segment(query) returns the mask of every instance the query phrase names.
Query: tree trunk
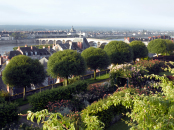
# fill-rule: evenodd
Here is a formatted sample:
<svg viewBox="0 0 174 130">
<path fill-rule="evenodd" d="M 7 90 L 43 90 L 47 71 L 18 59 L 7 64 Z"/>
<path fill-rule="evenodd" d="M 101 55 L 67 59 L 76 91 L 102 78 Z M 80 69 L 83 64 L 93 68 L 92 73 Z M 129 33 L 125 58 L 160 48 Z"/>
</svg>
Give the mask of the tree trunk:
<svg viewBox="0 0 174 130">
<path fill-rule="evenodd" d="M 65 86 L 69 85 L 68 84 L 68 77 L 66 77 L 65 80 Z"/>
<path fill-rule="evenodd" d="M 158 53 L 157 56 L 158 58 Z"/>
<path fill-rule="evenodd" d="M 26 87 L 27 86 L 23 87 L 23 100 L 26 100 Z"/>
<path fill-rule="evenodd" d="M 135 58 L 134 58 L 133 57 L 134 65 L 136 60 Z"/>
<path fill-rule="evenodd" d="M 96 69 L 94 69 L 94 80 L 96 80 Z"/>
</svg>

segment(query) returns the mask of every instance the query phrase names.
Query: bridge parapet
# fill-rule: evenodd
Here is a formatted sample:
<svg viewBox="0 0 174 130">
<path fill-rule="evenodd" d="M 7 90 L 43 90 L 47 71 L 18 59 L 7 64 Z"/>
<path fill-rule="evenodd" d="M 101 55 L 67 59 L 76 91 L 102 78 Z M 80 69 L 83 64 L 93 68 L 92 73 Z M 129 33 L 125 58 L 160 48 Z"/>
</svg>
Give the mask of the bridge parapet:
<svg viewBox="0 0 174 130">
<path fill-rule="evenodd" d="M 39 44 L 42 44 L 44 40 L 46 45 L 47 44 L 51 41 L 53 41 L 53 45 L 54 44 L 58 43 L 58 41 L 62 41 L 60 42 L 65 43 L 68 41 L 72 41 L 76 38 L 38 38 L 35 40 L 39 41 Z M 101 47 L 99 46 L 103 43 L 108 43 L 112 40 L 99 39 L 91 38 L 87 38 L 88 43 L 93 41 L 93 42 L 97 43 L 97 47 Z"/>
</svg>

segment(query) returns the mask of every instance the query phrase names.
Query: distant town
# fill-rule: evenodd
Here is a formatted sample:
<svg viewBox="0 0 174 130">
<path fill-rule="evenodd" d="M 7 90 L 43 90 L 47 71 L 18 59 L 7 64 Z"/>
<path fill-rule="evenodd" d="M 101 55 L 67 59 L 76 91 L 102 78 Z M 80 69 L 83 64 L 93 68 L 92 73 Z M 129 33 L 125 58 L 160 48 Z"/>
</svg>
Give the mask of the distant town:
<svg viewBox="0 0 174 130">
<path fill-rule="evenodd" d="M 25 39 L 44 38 L 53 38 L 72 37 L 80 37 L 93 38 L 112 39 L 118 39 L 126 37 L 144 37 L 146 38 L 150 36 L 165 35 L 173 36 L 174 35 L 174 31 L 164 31 L 154 30 L 152 31 L 144 29 L 140 30 L 131 30 L 111 29 L 110 31 L 106 30 L 98 30 L 94 29 L 93 32 L 91 28 L 91 30 L 83 29 L 77 31 L 73 26 L 68 29 L 60 30 L 62 29 L 33 29 L 32 31 L 28 31 L 12 29 L 11 31 L 4 29 L 1 31 L 0 32 L 0 40 L 14 40 L 14 33 L 17 33 L 22 34 L 17 38 L 20 39 Z"/>
</svg>

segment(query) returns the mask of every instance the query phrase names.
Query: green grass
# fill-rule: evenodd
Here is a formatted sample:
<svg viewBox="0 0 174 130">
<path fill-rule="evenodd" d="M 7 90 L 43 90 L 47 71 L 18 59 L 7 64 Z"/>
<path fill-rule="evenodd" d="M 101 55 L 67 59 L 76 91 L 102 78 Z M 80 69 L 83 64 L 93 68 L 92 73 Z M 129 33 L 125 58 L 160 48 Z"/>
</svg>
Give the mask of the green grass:
<svg viewBox="0 0 174 130">
<path fill-rule="evenodd" d="M 94 78 L 87 79 L 84 81 L 86 81 L 90 84 L 102 81 L 102 80 L 109 79 L 109 73 L 105 74 L 104 74 L 96 77 L 96 80 L 94 80 Z"/>
<path fill-rule="evenodd" d="M 170 76 L 174 75 L 174 73 L 173 73 L 166 71 L 164 72 L 160 72 L 159 75 L 164 75 L 164 74 L 168 76 Z"/>
<path fill-rule="evenodd" d="M 127 117 L 122 118 L 124 119 L 119 121 L 112 125 L 108 128 L 105 129 L 108 130 L 129 130 L 130 128 L 131 127 L 126 124 L 125 123 L 125 121 L 129 121 L 128 120 L 130 119 Z M 124 120 L 125 120 L 124 122 L 123 120 Z"/>
<path fill-rule="evenodd" d="M 16 102 L 20 105 L 18 106 L 22 106 L 29 103 L 28 101 L 29 97 L 32 96 L 32 95 L 29 96 L 26 96 L 27 101 L 26 99 L 24 102 L 23 98 L 21 98 L 14 100 Z"/>
</svg>

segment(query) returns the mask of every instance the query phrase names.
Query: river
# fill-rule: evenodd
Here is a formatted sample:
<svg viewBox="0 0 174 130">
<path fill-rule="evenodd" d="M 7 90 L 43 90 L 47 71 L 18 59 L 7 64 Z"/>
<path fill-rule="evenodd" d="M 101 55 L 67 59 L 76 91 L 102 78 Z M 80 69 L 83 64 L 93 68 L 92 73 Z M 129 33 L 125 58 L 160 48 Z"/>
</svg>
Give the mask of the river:
<svg viewBox="0 0 174 130">
<path fill-rule="evenodd" d="M 6 52 L 13 51 L 13 48 L 19 46 L 25 46 L 26 43 L 11 43 L 13 44 L 10 43 L 8 44 L 1 44 L 0 47 L 0 54 L 2 55 Z M 110 39 L 108 40 L 115 41 L 124 41 L 124 39 Z M 39 43 L 27 43 L 27 45 L 39 45 Z"/>
<path fill-rule="evenodd" d="M 0 47 L 0 54 L 2 55 L 6 52 L 13 51 L 13 48 L 16 47 L 21 46 L 25 46 L 26 43 L 15 43 L 11 44 L 1 44 Z M 27 43 L 27 45 L 39 45 L 39 43 Z"/>
<path fill-rule="evenodd" d="M 115 41 L 124 41 L 124 39 L 110 39 L 108 40 Z"/>
</svg>

